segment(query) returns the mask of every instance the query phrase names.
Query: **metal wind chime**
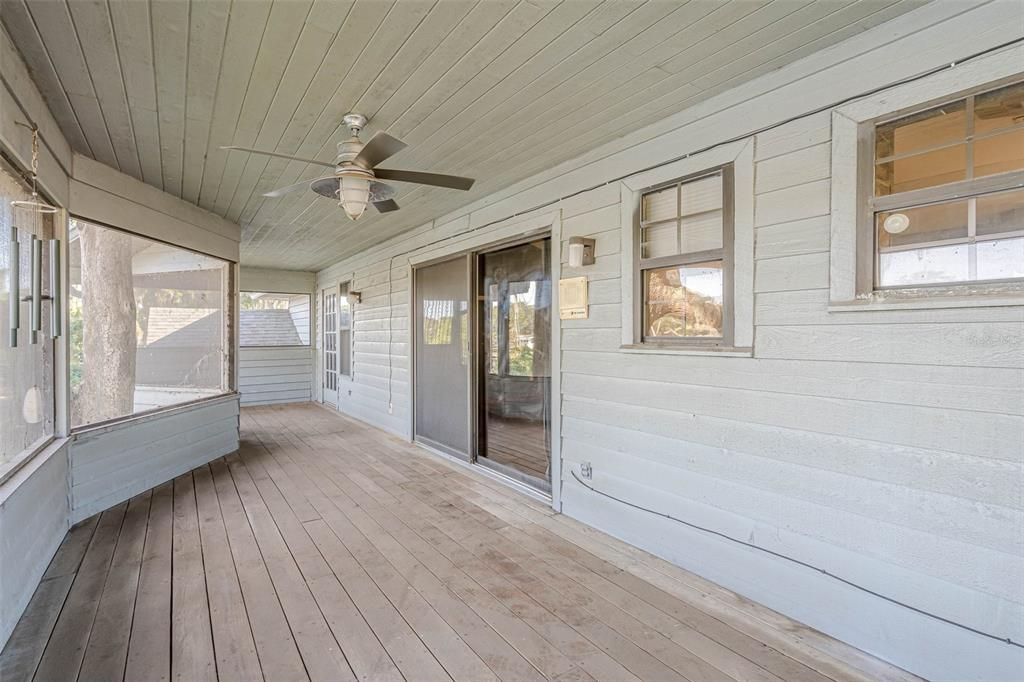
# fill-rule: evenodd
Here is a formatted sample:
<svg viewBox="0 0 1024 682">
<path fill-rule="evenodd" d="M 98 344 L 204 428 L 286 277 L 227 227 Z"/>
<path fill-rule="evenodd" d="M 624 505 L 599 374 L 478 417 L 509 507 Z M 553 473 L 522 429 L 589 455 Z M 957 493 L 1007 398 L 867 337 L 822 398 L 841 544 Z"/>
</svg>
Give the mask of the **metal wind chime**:
<svg viewBox="0 0 1024 682">
<path fill-rule="evenodd" d="M 10 296 L 9 317 L 10 329 L 9 346 L 17 348 L 20 323 L 20 304 L 27 301 L 30 305 L 30 342 L 35 344 L 42 329 L 42 300 L 51 301 L 51 335 L 55 338 L 61 336 L 61 323 L 60 288 L 61 284 L 60 245 L 57 239 L 47 239 L 49 251 L 49 295 L 44 295 L 42 289 L 42 268 L 43 240 L 31 233 L 31 294 L 22 298 L 20 291 L 20 254 L 19 229 L 16 224 L 12 224 L 10 234 Z M 58 208 L 39 199 L 37 188 L 39 145 L 38 127 L 19 122 L 17 123 L 32 130 L 32 149 L 31 172 L 32 193 L 30 200 L 12 200 L 11 205 L 15 210 L 15 223 L 20 215 L 36 216 L 56 213 Z"/>
</svg>

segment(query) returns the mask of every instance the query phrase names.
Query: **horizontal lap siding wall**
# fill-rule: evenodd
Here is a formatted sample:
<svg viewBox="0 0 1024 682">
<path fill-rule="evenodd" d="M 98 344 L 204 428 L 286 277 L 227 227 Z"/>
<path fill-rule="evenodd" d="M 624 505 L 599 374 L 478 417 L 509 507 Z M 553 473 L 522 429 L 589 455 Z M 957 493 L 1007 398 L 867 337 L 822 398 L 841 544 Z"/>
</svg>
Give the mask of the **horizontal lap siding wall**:
<svg viewBox="0 0 1024 682">
<path fill-rule="evenodd" d="M 562 511 L 906 668 L 935 679 L 1018 679 L 1024 665 L 1019 649 L 965 631 L 842 584 L 822 574 L 621 504 L 583 488 L 569 474 L 592 462 L 596 489 L 812 564 L 883 594 L 982 631 L 1024 640 L 1024 307 L 829 313 L 830 111 L 800 119 L 755 137 L 755 337 L 753 358 L 622 353 L 622 241 L 620 191 L 616 181 L 542 210 L 561 210 L 563 277 L 588 276 L 590 318 L 561 323 Z M 354 377 L 340 409 L 400 435 L 409 436 L 409 254 L 427 244 L 452 245 L 491 220 L 537 204 L 560 187 L 590 186 L 688 151 L 688 137 L 673 131 L 654 151 L 614 153 L 555 180 L 474 204 L 471 214 L 420 228 L 319 273 L 321 288 L 351 278 L 364 299 L 356 308 Z M 974 38 L 953 44 L 966 25 L 984 26 L 994 40 L 1009 4 L 994 3 L 976 11 L 991 13 L 922 24 L 907 42 L 948 50 L 934 64 L 945 63 L 979 48 Z M 702 131 L 758 128 L 763 112 L 725 112 L 694 121 Z M 566 267 L 565 241 L 576 234 L 596 239 L 596 265 L 576 270 Z M 852 93 L 838 85 L 867 77 L 862 67 L 838 65 L 829 77 L 835 100 Z M 864 37 L 903 66 L 912 47 Z"/>
<path fill-rule="evenodd" d="M 882 593 L 978 629 L 1021 640 L 1024 591 L 1024 419 L 1024 307 L 828 313 L 829 113 L 801 120 L 756 138 L 755 261 L 755 356 L 751 358 L 622 354 L 620 294 L 614 252 L 621 234 L 602 230 L 602 202 L 595 197 L 585 233 L 597 237 L 599 260 L 591 280 L 591 319 L 563 322 L 562 383 L 564 511 L 884 657 L 938 679 L 1010 679 L 1024 668 L 1018 650 L 950 627 L 751 550 L 725 544 L 701 532 L 594 495 L 567 475 L 585 461 L 593 464 L 593 485 L 618 497 L 802 560 Z M 957 656 L 940 655 L 953 641 Z"/>
<path fill-rule="evenodd" d="M 113 426 L 83 432 L 73 436 L 71 444 L 71 522 L 77 522 L 218 457 L 234 452 L 238 447 L 238 397 L 230 396 L 141 418 Z"/>
<path fill-rule="evenodd" d="M 311 401 L 314 390 L 314 346 L 312 338 L 308 347 L 241 347 L 239 354 L 239 389 L 241 406 Z M 309 272 L 240 267 L 240 291 L 291 294 L 289 309 L 297 329 L 311 330 L 311 319 L 315 310 L 315 273 Z"/>
<path fill-rule="evenodd" d="M 241 406 L 296 402 L 307 402 L 311 399 L 313 358 L 311 347 L 283 347 L 279 348 L 242 348 L 240 352 L 239 373 L 239 387 Z"/>
<path fill-rule="evenodd" d="M 7 640 L 32 596 L 51 559 L 69 527 L 68 472 L 68 449 L 66 444 L 60 447 L 53 447 L 35 458 L 0 486 L 0 650 Z"/>
</svg>

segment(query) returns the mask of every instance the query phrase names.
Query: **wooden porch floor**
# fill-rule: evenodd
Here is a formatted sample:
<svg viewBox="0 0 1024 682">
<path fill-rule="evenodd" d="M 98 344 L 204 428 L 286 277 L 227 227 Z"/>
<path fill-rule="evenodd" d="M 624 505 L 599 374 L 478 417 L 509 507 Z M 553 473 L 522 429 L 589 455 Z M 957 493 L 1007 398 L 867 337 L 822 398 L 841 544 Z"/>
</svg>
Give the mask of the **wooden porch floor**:
<svg viewBox="0 0 1024 682">
<path fill-rule="evenodd" d="M 241 452 L 202 467 L 83 522 L 70 531 L 0 659 L 0 680 L 269 680 L 615 680 L 905 680 L 911 676 L 551 510 L 504 487 L 367 426 L 310 405 L 243 409 Z"/>
</svg>

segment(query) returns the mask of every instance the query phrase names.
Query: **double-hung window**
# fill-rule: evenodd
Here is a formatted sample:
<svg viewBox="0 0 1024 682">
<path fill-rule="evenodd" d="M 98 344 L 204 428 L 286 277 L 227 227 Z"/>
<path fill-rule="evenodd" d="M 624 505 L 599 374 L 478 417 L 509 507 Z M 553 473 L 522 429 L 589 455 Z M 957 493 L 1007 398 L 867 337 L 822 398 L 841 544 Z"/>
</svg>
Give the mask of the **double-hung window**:
<svg viewBox="0 0 1024 682">
<path fill-rule="evenodd" d="M 877 121 L 869 128 L 873 151 L 868 207 L 874 244 L 874 288 L 887 289 L 986 282 L 1000 282 L 1024 279 L 1024 83 L 1019 82 L 981 91 L 891 119 Z"/>
<path fill-rule="evenodd" d="M 650 189 L 641 195 L 639 247 L 639 271 L 642 302 L 640 323 L 642 340 L 647 343 L 710 345 L 727 345 L 731 343 L 732 269 L 732 165 L 721 167 Z"/>
</svg>

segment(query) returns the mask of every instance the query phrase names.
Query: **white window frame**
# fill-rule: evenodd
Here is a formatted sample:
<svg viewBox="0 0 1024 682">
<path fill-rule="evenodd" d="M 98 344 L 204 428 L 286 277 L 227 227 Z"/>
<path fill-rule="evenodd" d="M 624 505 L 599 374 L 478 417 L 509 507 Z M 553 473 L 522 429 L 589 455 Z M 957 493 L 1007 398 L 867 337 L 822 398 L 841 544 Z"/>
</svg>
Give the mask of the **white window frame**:
<svg viewBox="0 0 1024 682">
<path fill-rule="evenodd" d="M 727 144 L 697 155 L 631 176 L 620 183 L 621 201 L 622 340 L 621 351 L 638 353 L 734 356 L 748 357 L 752 355 L 754 329 L 754 140 L 749 139 Z M 725 310 L 728 319 L 724 321 L 723 339 L 714 343 L 699 339 L 684 339 L 668 342 L 644 342 L 641 327 L 643 302 L 640 261 L 640 208 L 643 194 L 651 189 L 730 166 L 732 175 L 731 198 L 726 191 L 724 210 L 732 213 L 731 253 L 726 255 L 725 287 L 733 292 Z M 730 248 L 727 242 L 723 250 Z"/>
<path fill-rule="evenodd" d="M 1006 85 L 1023 77 L 1024 47 L 1015 47 L 941 72 L 915 82 L 904 84 L 837 108 L 832 114 L 832 140 L 830 254 L 830 311 L 963 307 L 1020 305 L 1024 296 L 1024 282 L 968 282 L 905 288 L 875 288 L 874 220 L 871 205 L 874 152 L 872 144 L 876 122 Z"/>
</svg>

